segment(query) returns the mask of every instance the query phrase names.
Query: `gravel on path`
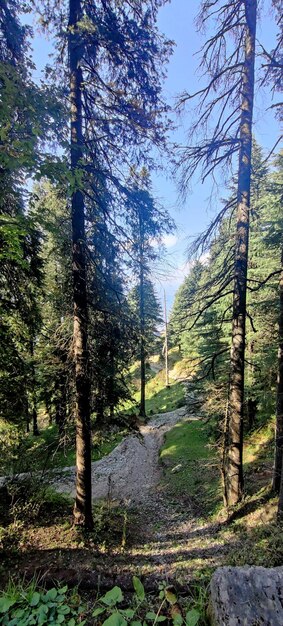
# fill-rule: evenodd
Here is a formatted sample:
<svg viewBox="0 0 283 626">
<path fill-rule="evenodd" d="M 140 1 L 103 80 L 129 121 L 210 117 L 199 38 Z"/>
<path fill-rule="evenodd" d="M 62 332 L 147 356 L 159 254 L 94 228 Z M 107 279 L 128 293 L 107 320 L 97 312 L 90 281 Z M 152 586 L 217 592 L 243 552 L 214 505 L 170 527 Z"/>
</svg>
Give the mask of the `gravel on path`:
<svg viewBox="0 0 283 626">
<path fill-rule="evenodd" d="M 98 461 L 92 463 L 92 499 L 108 498 L 130 504 L 140 503 L 146 500 L 152 489 L 158 484 L 161 474 L 161 470 L 158 463 L 159 450 L 163 442 L 165 433 L 171 429 L 176 423 L 187 417 L 186 407 L 182 407 L 171 412 L 156 415 L 149 423 L 140 427 L 139 433 L 127 436 L 110 454 Z M 64 468 L 65 476 L 61 476 L 54 484 L 56 490 L 75 496 L 75 467 Z"/>
</svg>

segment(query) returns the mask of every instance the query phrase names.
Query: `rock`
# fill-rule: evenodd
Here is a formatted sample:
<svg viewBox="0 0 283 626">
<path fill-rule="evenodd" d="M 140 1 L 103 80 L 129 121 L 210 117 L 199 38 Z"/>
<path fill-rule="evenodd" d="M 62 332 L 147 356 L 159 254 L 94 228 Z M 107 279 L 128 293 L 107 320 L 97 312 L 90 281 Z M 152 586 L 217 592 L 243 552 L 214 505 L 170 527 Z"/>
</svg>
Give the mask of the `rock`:
<svg viewBox="0 0 283 626">
<path fill-rule="evenodd" d="M 171 473 L 178 473 L 182 468 L 182 464 L 177 464 L 179 465 L 174 466 L 171 471 Z"/>
<path fill-rule="evenodd" d="M 212 577 L 210 585 L 210 592 L 209 615 L 212 626 L 282 626 L 283 622 L 283 567 L 269 568 L 250 566 L 242 567 L 222 567 L 217 569 Z"/>
</svg>

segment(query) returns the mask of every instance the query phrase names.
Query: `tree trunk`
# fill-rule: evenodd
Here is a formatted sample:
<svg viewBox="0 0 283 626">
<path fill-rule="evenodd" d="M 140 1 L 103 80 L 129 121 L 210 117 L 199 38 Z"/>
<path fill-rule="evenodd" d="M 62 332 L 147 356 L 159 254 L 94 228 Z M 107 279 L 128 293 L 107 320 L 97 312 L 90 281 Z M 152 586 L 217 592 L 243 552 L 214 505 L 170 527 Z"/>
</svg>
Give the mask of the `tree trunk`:
<svg viewBox="0 0 283 626">
<path fill-rule="evenodd" d="M 144 248 L 144 239 L 142 217 L 139 212 L 139 220 L 140 242 L 140 283 L 139 287 L 140 293 L 140 358 L 140 381 L 141 385 L 140 396 L 140 406 L 139 415 L 142 417 L 146 417 L 145 402 L 145 391 L 146 377 L 145 356 L 146 358 L 145 349 L 145 322 L 144 281 L 144 256 L 143 252 Z"/>
<path fill-rule="evenodd" d="M 283 250 L 281 259 L 282 269 L 279 285 L 280 295 L 279 327 L 279 337 L 278 360 L 277 394 L 276 419 L 275 453 L 275 457 L 274 466 L 272 486 L 276 493 L 279 493 L 281 481 L 283 452 Z M 282 505 L 281 510 L 281 514 L 283 514 L 283 492 L 280 499 Z M 282 484 L 280 489 L 283 489 L 283 484 Z"/>
<path fill-rule="evenodd" d="M 256 0 L 245 0 L 245 6 L 246 20 L 245 59 L 243 67 L 243 75 L 242 98 L 240 128 L 240 144 L 238 178 L 237 203 L 236 249 L 233 307 L 231 358 L 229 410 L 229 423 L 227 464 L 225 472 L 228 505 L 234 505 L 241 499 L 243 491 L 243 468 L 242 464 L 243 442 L 243 422 L 244 378 L 245 334 L 246 308 L 246 294 L 249 230 L 250 195 L 251 173 L 252 127 L 254 88 L 255 41 L 257 4 Z"/>
<path fill-rule="evenodd" d="M 37 408 L 36 387 L 36 377 L 35 373 L 34 354 L 34 340 L 32 337 L 30 340 L 31 369 L 31 409 L 32 423 L 33 433 L 34 437 L 39 435 L 38 422 Z"/>
<path fill-rule="evenodd" d="M 115 371 L 114 350 L 113 345 L 111 340 L 110 353 L 110 370 L 109 391 L 109 412 L 110 422 L 112 422 L 114 418 L 115 401 L 114 397 L 115 375 Z M 111 329 L 112 334 L 113 333 L 113 329 Z"/>
<path fill-rule="evenodd" d="M 86 250 L 84 204 L 83 193 L 76 182 L 81 178 L 76 175 L 80 169 L 84 154 L 83 149 L 82 114 L 82 99 L 83 79 L 81 65 L 83 50 L 78 23 L 82 18 L 81 0 L 69 0 L 69 59 L 70 81 L 71 123 L 71 167 L 72 179 L 77 188 L 72 193 L 71 203 L 72 207 L 72 261 L 73 283 L 74 319 L 73 350 L 74 354 L 76 397 L 75 417 L 76 421 L 76 496 L 74 510 L 74 523 L 82 525 L 87 529 L 93 528 L 91 492 L 91 437 L 90 414 L 90 383 L 88 367 L 88 353 L 87 344 L 88 324 L 87 315 Z"/>
<path fill-rule="evenodd" d="M 56 391 L 57 395 L 56 402 L 56 407 L 55 420 L 58 427 L 59 434 L 61 435 L 64 433 L 66 421 L 66 407 L 67 399 L 66 380 L 65 376 L 61 373 L 56 385 Z"/>
</svg>

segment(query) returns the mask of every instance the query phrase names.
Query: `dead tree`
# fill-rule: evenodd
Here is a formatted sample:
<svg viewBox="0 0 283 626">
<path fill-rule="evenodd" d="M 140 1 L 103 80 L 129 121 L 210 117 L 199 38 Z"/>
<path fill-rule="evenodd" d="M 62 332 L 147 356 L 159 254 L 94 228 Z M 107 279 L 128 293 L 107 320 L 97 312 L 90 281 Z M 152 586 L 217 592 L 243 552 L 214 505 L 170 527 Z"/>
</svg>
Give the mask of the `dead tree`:
<svg viewBox="0 0 283 626">
<path fill-rule="evenodd" d="M 275 448 L 275 453 L 273 477 L 272 486 L 275 492 L 279 494 L 280 490 L 283 454 L 283 269 L 280 276 L 279 287 L 280 306 L 279 313 L 279 326 L 278 333 L 279 337 L 278 356 L 277 396 L 276 413 L 276 425 Z M 281 508 L 281 515 L 283 512 L 283 492 L 280 497 L 279 508 Z M 283 268 L 283 253 L 282 251 L 281 263 Z"/>
<path fill-rule="evenodd" d="M 207 22 L 213 22 L 214 34 L 203 45 L 201 67 L 208 79 L 207 85 L 195 94 L 183 94 L 179 104 L 185 104 L 197 96 L 198 104 L 198 118 L 190 133 L 191 144 L 182 150 L 179 166 L 182 173 L 182 189 L 186 188 L 193 174 L 201 167 L 203 179 L 216 172 L 216 168 L 235 169 L 235 158 L 238 154 L 237 181 L 237 205 L 233 278 L 232 337 L 230 368 L 230 389 L 227 413 L 227 447 L 225 451 L 223 469 L 227 505 L 235 504 L 242 497 L 243 485 L 242 456 L 243 440 L 244 364 L 248 249 L 251 175 L 252 127 L 254 91 L 255 36 L 256 32 L 257 0 L 235 0 L 227 4 L 224 0 L 203 1 L 200 16 L 200 26 L 205 26 Z M 202 139 L 195 142 L 201 132 Z M 222 209 L 222 217 L 226 214 Z"/>
<path fill-rule="evenodd" d="M 245 5 L 246 28 L 245 33 L 245 55 L 243 67 L 241 112 L 240 123 L 240 142 L 237 197 L 236 252 L 233 305 L 230 386 L 229 405 L 228 409 L 229 433 L 227 463 L 225 478 L 227 482 L 227 505 L 234 505 L 241 499 L 243 491 L 243 464 L 242 460 L 243 444 L 244 372 L 246 308 L 247 274 L 250 206 L 251 174 L 252 129 L 254 90 L 255 43 L 257 2 L 253 0 L 246 0 Z"/>
</svg>

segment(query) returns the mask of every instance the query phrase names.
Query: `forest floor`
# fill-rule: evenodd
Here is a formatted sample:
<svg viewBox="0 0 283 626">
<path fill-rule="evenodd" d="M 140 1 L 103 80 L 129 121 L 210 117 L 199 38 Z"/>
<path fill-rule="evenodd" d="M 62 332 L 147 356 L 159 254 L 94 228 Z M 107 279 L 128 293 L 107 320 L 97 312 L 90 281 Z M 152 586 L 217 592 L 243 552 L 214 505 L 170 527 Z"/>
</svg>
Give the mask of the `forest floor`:
<svg viewBox="0 0 283 626">
<path fill-rule="evenodd" d="M 165 433 L 169 431 L 176 423 L 186 416 L 186 408 L 181 408 L 171 412 L 155 415 L 148 424 L 141 425 L 137 433 L 128 435 L 112 452 L 100 460 L 92 463 L 92 495 L 94 500 L 103 498 L 120 505 L 136 505 L 146 501 L 154 488 L 161 480 L 161 468 L 159 462 L 159 451 L 163 442 Z M 54 484 L 55 489 L 74 497 L 75 495 L 75 467 L 69 467 L 64 469 Z M 194 416 L 189 419 L 196 419 Z M 63 472 L 66 472 L 65 478 Z"/>
<path fill-rule="evenodd" d="M 147 587 L 154 588 L 159 581 L 166 581 L 182 588 L 200 581 L 208 581 L 214 568 L 222 564 L 240 565 L 244 564 L 279 565 L 283 557 L 282 529 L 275 522 L 276 502 L 270 491 L 272 460 L 270 455 L 272 431 L 259 429 L 250 440 L 246 453 L 246 474 L 247 494 L 244 502 L 229 519 L 221 510 L 220 480 L 214 447 L 208 444 L 207 427 L 203 420 L 188 416 L 182 407 L 174 411 L 156 416 L 135 435 L 129 435 L 108 455 L 94 464 L 94 532 L 86 536 L 72 525 L 72 500 L 53 493 L 49 494 L 49 500 L 41 505 L 34 515 L 29 507 L 19 512 L 3 531 L 2 567 L 0 577 L 7 581 L 7 574 L 30 577 L 35 575 L 46 580 L 67 582 L 71 585 L 80 583 L 82 587 L 95 588 L 99 585 L 109 588 L 118 583 L 126 590 L 132 588 L 132 574 L 141 575 Z M 74 470 L 68 467 L 69 476 L 63 472 L 60 476 L 60 489 L 71 494 L 73 490 Z"/>
</svg>

